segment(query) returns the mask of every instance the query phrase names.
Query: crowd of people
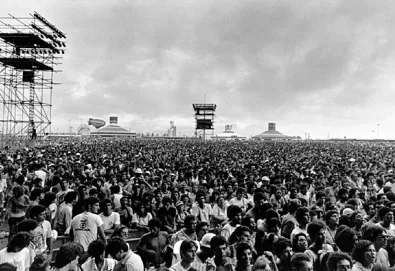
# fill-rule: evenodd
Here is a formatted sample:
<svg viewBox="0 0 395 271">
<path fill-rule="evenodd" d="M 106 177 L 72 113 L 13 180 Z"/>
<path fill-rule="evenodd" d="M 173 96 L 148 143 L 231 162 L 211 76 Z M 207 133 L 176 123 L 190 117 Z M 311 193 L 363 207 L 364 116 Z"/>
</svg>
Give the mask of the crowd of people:
<svg viewBox="0 0 395 271">
<path fill-rule="evenodd" d="M 274 142 L 239 141 L 227 142 L 194 140 L 116 139 L 97 139 L 87 138 L 50 142 L 40 147 L 3 151 L 1 157 L 0 203 L 3 207 L 1 216 L 9 228 L 9 243 L 0 253 L 0 270 L 34 271 L 49 270 L 141 271 L 145 270 L 198 271 L 248 271 L 252 270 L 299 271 L 395 270 L 395 235 L 394 212 L 395 207 L 394 144 L 382 142 L 318 142 L 308 141 Z M 62 245 L 53 258 L 53 242 L 60 236 L 66 236 L 69 241 Z M 133 246 L 129 235 L 132 230 L 143 233 L 137 245 Z"/>
</svg>

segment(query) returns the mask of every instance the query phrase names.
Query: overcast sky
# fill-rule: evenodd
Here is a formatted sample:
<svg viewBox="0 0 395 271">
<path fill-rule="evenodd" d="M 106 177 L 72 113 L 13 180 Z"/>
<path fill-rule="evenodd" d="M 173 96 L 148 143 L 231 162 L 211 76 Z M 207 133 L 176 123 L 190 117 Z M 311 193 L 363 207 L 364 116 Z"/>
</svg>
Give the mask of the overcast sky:
<svg viewBox="0 0 395 271">
<path fill-rule="evenodd" d="M 2 0 L 1 17 L 9 13 L 15 16 L 25 16 L 36 11 L 67 34 L 67 50 L 61 68 L 63 72 L 54 77 L 61 85 L 54 87 L 52 119 L 52 131 L 67 131 L 69 118 L 74 130 L 90 117 L 108 120 L 109 116 L 119 116 L 119 125 L 137 132 L 164 132 L 172 119 L 181 134 L 193 135 L 195 122 L 192 104 L 204 101 L 217 104 L 216 133 L 223 131 L 226 124 L 232 124 L 237 132 L 248 137 L 266 131 L 268 122 L 277 122 L 277 130 L 288 135 L 304 137 L 307 132 L 313 138 L 346 137 L 369 138 L 377 137 L 378 123 L 381 138 L 395 138 L 395 117 L 393 113 L 395 100 L 395 5 L 394 1 L 332 0 L 253 1 L 231 0 L 160 0 L 156 1 L 108 0 L 42 0 L 38 1 Z"/>
</svg>

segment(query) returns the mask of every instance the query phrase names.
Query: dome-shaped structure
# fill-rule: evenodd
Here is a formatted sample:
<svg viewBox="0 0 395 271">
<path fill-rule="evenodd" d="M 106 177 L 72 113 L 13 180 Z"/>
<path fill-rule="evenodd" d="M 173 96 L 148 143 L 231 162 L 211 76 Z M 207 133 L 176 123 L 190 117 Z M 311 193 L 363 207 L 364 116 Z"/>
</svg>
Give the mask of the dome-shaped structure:
<svg viewBox="0 0 395 271">
<path fill-rule="evenodd" d="M 268 126 L 268 130 L 258 135 L 252 137 L 253 139 L 260 140 L 289 140 L 293 139 L 293 137 L 285 135 L 277 131 L 276 130 L 276 124 L 274 123 L 269 123 Z"/>
<path fill-rule="evenodd" d="M 240 135 L 234 131 L 232 129 L 232 125 L 227 125 L 226 124 L 225 129 L 222 133 L 217 134 L 217 135 L 212 137 L 212 139 L 221 140 L 244 140 L 247 138 Z"/>
<path fill-rule="evenodd" d="M 104 127 L 100 128 L 95 132 L 91 133 L 92 135 L 104 137 L 135 137 L 136 133 L 131 132 L 124 128 L 119 126 L 117 123 L 118 123 L 118 117 L 110 117 L 110 124 Z"/>
</svg>

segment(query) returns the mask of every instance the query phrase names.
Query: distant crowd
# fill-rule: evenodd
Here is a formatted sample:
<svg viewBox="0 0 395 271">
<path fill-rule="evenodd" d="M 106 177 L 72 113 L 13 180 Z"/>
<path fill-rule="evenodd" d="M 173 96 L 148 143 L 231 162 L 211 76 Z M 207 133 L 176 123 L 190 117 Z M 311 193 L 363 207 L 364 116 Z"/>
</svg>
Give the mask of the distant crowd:
<svg viewBox="0 0 395 271">
<path fill-rule="evenodd" d="M 341 142 L 218 141 L 135 139 L 103 139 L 87 138 L 53 142 L 49 139 L 44 146 L 10 151 L 6 149 L 0 155 L 0 198 L 2 222 L 9 227 L 9 241 L 7 247 L 0 251 L 0 270 L 35 271 L 49 270 L 118 271 L 168 270 L 175 271 L 248 271 L 252 270 L 301 271 L 395 270 L 395 227 L 394 220 L 395 198 L 395 143 Z M 63 236 L 70 240 L 54 251 L 54 242 Z M 141 238 L 136 240 L 130 236 L 131 232 L 141 232 Z"/>
</svg>

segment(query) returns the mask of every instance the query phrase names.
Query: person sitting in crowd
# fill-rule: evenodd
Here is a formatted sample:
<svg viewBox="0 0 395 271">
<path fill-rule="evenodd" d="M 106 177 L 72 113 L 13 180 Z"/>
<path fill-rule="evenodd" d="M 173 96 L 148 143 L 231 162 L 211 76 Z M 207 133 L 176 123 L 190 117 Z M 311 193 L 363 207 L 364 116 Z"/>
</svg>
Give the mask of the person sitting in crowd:
<svg viewBox="0 0 395 271">
<path fill-rule="evenodd" d="M 109 199 L 104 199 L 101 203 L 101 207 L 102 213 L 99 215 L 103 222 L 103 225 L 104 233 L 108 235 L 109 234 L 113 233 L 113 232 L 120 224 L 120 217 L 119 213 L 113 211 L 113 204 L 111 200 Z"/>
<path fill-rule="evenodd" d="M 140 271 L 144 271 L 144 265 L 142 260 L 140 256 L 130 250 L 126 242 L 122 238 L 116 237 L 109 240 L 106 249 L 106 254 L 108 254 L 114 259 L 118 261 L 118 262 L 114 268 L 114 270 Z"/>
</svg>

